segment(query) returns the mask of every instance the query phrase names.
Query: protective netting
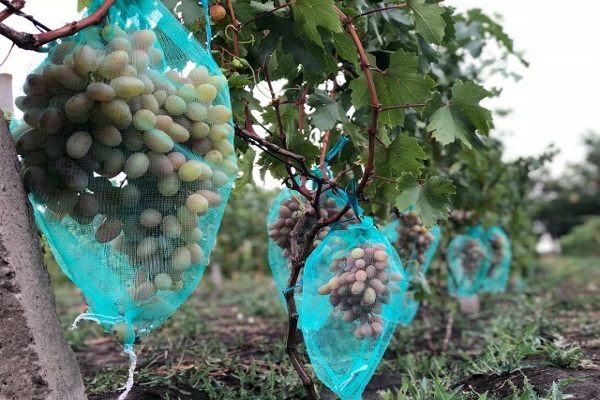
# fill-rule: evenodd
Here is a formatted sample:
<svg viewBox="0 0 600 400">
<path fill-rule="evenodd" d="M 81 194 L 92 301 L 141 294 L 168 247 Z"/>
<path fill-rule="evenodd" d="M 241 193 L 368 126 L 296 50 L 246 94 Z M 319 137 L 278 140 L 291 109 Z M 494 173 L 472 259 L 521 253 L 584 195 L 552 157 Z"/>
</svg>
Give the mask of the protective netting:
<svg viewBox="0 0 600 400">
<path fill-rule="evenodd" d="M 343 399 L 361 399 L 361 394 L 372 375 L 389 343 L 401 311 L 407 284 L 401 262 L 396 252 L 386 237 L 375 228 L 370 218 L 364 218 L 360 224 L 351 225 L 345 230 L 335 230 L 329 233 L 307 260 L 304 275 L 304 285 L 302 311 L 303 317 L 302 331 L 311 362 L 317 377 Z"/>
<path fill-rule="evenodd" d="M 470 297 L 476 294 L 480 288 L 491 265 L 492 259 L 492 253 L 486 241 L 483 237 L 483 229 L 479 227 L 469 229 L 466 235 L 459 235 L 452 239 L 448 246 L 446 255 L 448 266 L 448 290 L 451 295 L 457 297 Z"/>
<path fill-rule="evenodd" d="M 52 45 L 46 61 L 29 75 L 24 85 L 25 95 L 16 99 L 16 106 L 24 112 L 24 120 L 13 124 L 13 133 L 22 162 L 22 174 L 29 189 L 36 220 L 63 271 L 80 289 L 90 308 L 83 318 L 97 320 L 130 350 L 132 342 L 160 326 L 179 306 L 198 284 L 208 260 L 237 169 L 233 143 L 233 129 L 227 81 L 212 58 L 159 0 L 117 0 L 102 23 Z M 88 10 L 88 15 L 102 4 L 103 0 L 93 0 Z"/>
<path fill-rule="evenodd" d="M 297 308 L 300 317 L 299 324 L 301 324 L 302 284 L 303 270 L 299 275 L 297 287 L 291 288 L 287 287 L 291 269 L 290 258 L 291 235 L 301 216 L 307 212 L 308 202 L 301 194 L 293 190 L 286 188 L 279 193 L 272 206 L 267 219 L 267 225 L 269 240 L 268 260 L 279 294 L 285 310 L 287 309 L 284 292 L 288 290 L 293 290 Z M 331 190 L 320 195 L 320 215 L 325 218 L 334 216 L 347 204 L 343 198 L 335 194 Z M 325 227 L 319 231 L 314 241 L 308 245 L 315 249 L 332 229 L 346 229 L 349 224 L 353 224 L 357 222 L 354 211 L 350 210 L 344 214 L 339 223 Z M 299 251 L 306 245 L 305 237 L 307 232 L 317 221 L 316 215 L 310 215 L 306 220 L 303 227 L 299 229 L 298 241 Z"/>
<path fill-rule="evenodd" d="M 402 313 L 399 320 L 400 324 L 406 326 L 414 319 L 419 307 L 419 303 L 415 298 L 416 293 L 424 282 L 427 271 L 439 244 L 441 236 L 441 231 L 437 225 L 427 230 L 416 210 L 399 213 L 397 218 L 385 225 L 382 230 L 398 252 L 405 269 L 409 286 L 406 294 Z"/>
<path fill-rule="evenodd" d="M 495 293 L 505 292 L 508 282 L 512 257 L 512 252 L 510 242 L 507 235 L 501 228 L 495 226 L 490 228 L 486 231 L 485 236 L 491 249 L 492 255 L 492 259 L 491 266 L 483 282 L 481 289 L 482 292 Z"/>
</svg>

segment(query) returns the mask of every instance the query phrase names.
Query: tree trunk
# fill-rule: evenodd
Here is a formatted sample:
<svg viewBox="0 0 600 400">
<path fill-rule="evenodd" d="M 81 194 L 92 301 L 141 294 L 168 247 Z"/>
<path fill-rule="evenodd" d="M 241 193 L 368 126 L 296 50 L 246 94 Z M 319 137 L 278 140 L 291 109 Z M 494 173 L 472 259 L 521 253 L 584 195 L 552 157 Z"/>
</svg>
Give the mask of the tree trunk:
<svg viewBox="0 0 600 400">
<path fill-rule="evenodd" d="M 77 400 L 86 398 L 82 378 L 74 355 L 64 337 L 55 307 L 55 300 L 48 273 L 42 261 L 39 237 L 33 221 L 31 208 L 18 172 L 18 160 L 11 136 L 5 120 L 0 117 L 0 396 L 0 400 L 11 399 Z"/>
</svg>

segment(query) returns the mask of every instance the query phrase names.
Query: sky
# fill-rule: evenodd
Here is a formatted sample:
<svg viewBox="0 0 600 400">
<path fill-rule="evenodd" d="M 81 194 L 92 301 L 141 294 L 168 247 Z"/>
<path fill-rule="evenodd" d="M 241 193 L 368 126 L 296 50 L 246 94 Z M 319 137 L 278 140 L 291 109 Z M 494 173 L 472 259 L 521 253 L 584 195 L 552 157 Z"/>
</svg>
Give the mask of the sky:
<svg viewBox="0 0 600 400">
<path fill-rule="evenodd" d="M 600 90 L 600 80 L 596 76 L 600 63 L 600 46 L 596 45 L 600 34 L 600 24 L 596 21 L 600 11 L 600 3 L 588 0 L 576 0 L 560 5 L 534 0 L 521 1 L 513 0 L 447 0 L 443 3 L 461 10 L 478 7 L 490 14 L 497 12 L 503 15 L 505 31 L 513 38 L 516 49 L 524 52 L 525 58 L 531 63 L 530 68 L 518 70 L 523 77 L 518 83 L 507 79 L 493 84 L 504 89 L 500 97 L 483 104 L 492 109 L 513 109 L 512 113 L 505 117 L 495 119 L 496 129 L 493 133 L 505 143 L 505 159 L 510 160 L 523 156 L 538 155 L 544 152 L 552 142 L 561 151 L 550 167 L 553 174 L 558 176 L 568 163 L 582 160 L 584 153 L 581 136 L 592 129 L 600 134 L 600 125 L 596 116 L 600 107 L 600 102 L 596 98 Z M 26 10 L 52 29 L 77 19 L 76 0 L 28 0 Z M 21 81 L 25 79 L 27 72 L 41 62 L 44 56 L 15 48 L 0 69 L 0 73 L 10 73 L 14 76 L 13 89 L 17 96 Z M 33 32 L 35 28 L 23 18 L 11 17 L 6 21 L 12 28 Z M 0 37 L 0 61 L 7 55 L 11 44 L 8 40 Z"/>
</svg>

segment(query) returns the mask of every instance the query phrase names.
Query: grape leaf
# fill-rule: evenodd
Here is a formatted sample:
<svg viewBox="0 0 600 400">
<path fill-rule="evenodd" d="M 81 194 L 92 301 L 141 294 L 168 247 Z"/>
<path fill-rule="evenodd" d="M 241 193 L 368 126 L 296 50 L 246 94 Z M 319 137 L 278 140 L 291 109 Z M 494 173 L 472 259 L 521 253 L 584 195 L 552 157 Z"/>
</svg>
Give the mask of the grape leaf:
<svg viewBox="0 0 600 400">
<path fill-rule="evenodd" d="M 171 11 L 173 11 L 176 7 L 180 0 L 162 0 L 162 2 L 165 6 L 167 8 Z M 82 0 L 77 0 L 80 1 Z"/>
<path fill-rule="evenodd" d="M 332 100 L 326 92 L 322 90 L 316 90 L 308 99 L 307 104 L 316 110 L 310 114 L 311 121 L 314 126 L 322 131 L 326 131 L 331 129 L 339 122 L 346 123 L 348 119 L 343 109 L 336 101 Z"/>
<path fill-rule="evenodd" d="M 194 1 L 187 0 L 183 0 L 179 6 L 177 11 L 180 11 L 185 25 L 188 26 L 197 22 L 204 13 L 198 2 Z"/>
<path fill-rule="evenodd" d="M 487 135 L 492 126 L 492 114 L 489 110 L 479 105 L 481 100 L 492 95 L 487 90 L 471 81 L 463 82 L 458 80 L 452 88 L 450 101 L 444 102 L 438 93 L 428 104 L 424 112 L 425 116 L 429 118 L 430 123 L 427 128 L 441 145 L 446 145 L 459 139 L 469 148 L 476 147 L 481 148 L 482 144 L 475 131 Z"/>
<path fill-rule="evenodd" d="M 82 11 L 90 5 L 91 1 L 92 0 L 78 0 L 77 3 L 77 12 L 81 12 Z"/>
<path fill-rule="evenodd" d="M 387 178 L 395 178 L 404 173 L 418 174 L 422 167 L 421 160 L 427 159 L 427 155 L 421 147 L 416 138 L 410 137 L 406 132 L 401 134 L 396 138 L 386 147 L 377 141 L 375 147 L 375 154 L 374 161 L 375 175 L 381 176 Z M 366 151 L 362 154 L 361 159 L 366 160 Z"/>
<path fill-rule="evenodd" d="M 446 10 L 445 8 L 440 6 L 437 2 L 431 3 L 426 0 L 407 0 L 408 6 L 413 10 L 415 19 L 415 28 L 417 32 L 421 33 L 426 40 L 437 45 L 441 45 L 445 36 L 446 22 L 443 16 Z"/>
<path fill-rule="evenodd" d="M 297 20 L 300 24 L 300 28 L 305 36 L 310 40 L 318 45 L 322 45 L 322 41 L 321 36 L 317 30 L 317 26 L 321 26 L 332 32 L 337 33 L 341 32 L 342 28 L 340 20 L 337 14 L 334 10 L 334 0 L 297 0 L 292 6 L 293 12 Z"/>
<path fill-rule="evenodd" d="M 400 106 L 410 104 L 424 103 L 432 97 L 431 89 L 437 85 L 431 78 L 418 72 L 418 57 L 414 54 L 407 53 L 402 50 L 398 50 L 391 55 L 389 68 L 384 71 L 372 70 L 374 84 L 382 107 Z M 352 92 L 352 103 L 357 108 L 369 105 L 371 101 L 366 75 L 362 74 L 359 78 L 353 80 L 349 85 Z M 379 115 L 380 122 L 385 123 L 392 127 L 404 125 L 405 109 L 393 109 L 384 112 Z"/>
<path fill-rule="evenodd" d="M 241 174 L 238 175 L 234 183 L 234 188 L 232 193 L 237 194 L 243 193 L 245 188 L 247 184 L 253 182 L 253 176 L 254 162 L 256 155 L 256 151 L 251 147 L 249 147 L 246 153 L 243 154 L 243 158 L 238 156 L 238 169 Z"/>
<path fill-rule="evenodd" d="M 337 71 L 337 64 L 335 59 L 332 55 L 325 51 L 324 47 L 317 45 L 309 41 L 304 35 L 296 36 L 289 26 L 282 33 L 282 49 L 287 53 L 292 53 L 296 62 L 302 66 L 304 77 L 311 86 L 322 82 L 325 77 L 329 74 Z"/>
<path fill-rule="evenodd" d="M 354 43 L 351 38 L 347 34 L 341 33 L 333 33 L 333 39 L 335 48 L 338 54 L 344 59 L 351 62 L 356 63 L 357 59 L 358 59 L 357 50 Z"/>
<path fill-rule="evenodd" d="M 415 175 L 408 173 L 403 173 L 401 177 L 398 185 L 400 192 L 395 201 L 396 207 L 400 210 L 404 210 L 413 205 L 416 211 L 423 221 L 424 225 L 428 228 L 436 224 L 439 219 L 446 219 L 450 209 L 450 196 L 456 193 L 456 189 L 451 180 L 436 176 L 428 178 L 423 184 L 419 184 L 416 179 Z"/>
</svg>

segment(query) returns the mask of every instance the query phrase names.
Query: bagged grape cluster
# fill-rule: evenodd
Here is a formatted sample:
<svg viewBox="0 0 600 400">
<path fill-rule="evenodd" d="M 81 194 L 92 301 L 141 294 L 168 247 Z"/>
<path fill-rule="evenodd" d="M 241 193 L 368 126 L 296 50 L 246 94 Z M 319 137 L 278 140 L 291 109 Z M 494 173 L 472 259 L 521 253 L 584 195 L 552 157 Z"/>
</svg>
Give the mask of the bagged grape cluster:
<svg viewBox="0 0 600 400">
<path fill-rule="evenodd" d="M 466 235 L 458 235 L 449 243 L 447 253 L 447 259 L 449 272 L 448 277 L 448 289 L 451 295 L 458 297 L 469 297 L 475 295 L 481 287 L 491 265 L 492 257 L 491 251 L 486 241 L 482 239 L 481 232 L 481 228 L 471 228 Z"/>
<path fill-rule="evenodd" d="M 510 273 L 510 266 L 512 258 L 512 252 L 509 239 L 505 232 L 500 228 L 494 226 L 487 230 L 485 236 L 491 249 L 492 257 L 491 266 L 483 282 L 482 287 L 482 292 L 494 293 L 505 292 Z"/>
<path fill-rule="evenodd" d="M 89 305 L 89 315 L 114 332 L 121 342 L 129 343 L 153 330 L 171 315 L 198 283 L 208 259 L 237 168 L 233 144 L 233 131 L 227 81 L 209 54 L 190 35 L 161 3 L 149 0 L 117 0 L 104 23 L 86 29 L 51 48 L 47 60 L 27 77 L 23 89 L 24 95 L 16 99 L 16 105 L 23 113 L 23 122 L 13 124 L 13 134 L 22 165 L 22 175 L 31 193 L 37 222 L 48 239 L 62 269 L 81 289 Z M 89 8 L 90 13 L 104 2 L 93 0 Z"/>
<path fill-rule="evenodd" d="M 427 229 L 418 214 L 414 209 L 406 213 L 399 214 L 398 222 L 396 226 L 397 235 L 397 239 L 394 244 L 404 265 L 411 260 L 416 260 L 422 267 L 423 273 L 425 273 L 434 254 L 439 242 L 439 227 L 436 226 L 431 229 Z"/>
<path fill-rule="evenodd" d="M 292 232 L 296 227 L 301 216 L 305 214 L 308 206 L 307 200 L 299 193 L 286 188 L 282 190 L 273 203 L 267 221 L 267 225 L 269 240 L 269 250 L 268 254 L 269 262 L 284 308 L 288 310 L 282 291 L 286 290 L 290 272 L 290 241 Z M 342 198 L 329 191 L 321 195 L 320 208 L 320 217 L 327 218 L 338 214 L 345 204 Z M 348 210 L 336 225 L 323 227 L 309 246 L 316 248 L 332 229 L 347 229 L 348 225 L 356 223 L 357 221 L 354 211 Z M 308 231 L 318 220 L 317 215 L 310 215 L 299 231 L 298 239 L 299 251 L 306 243 L 305 235 Z M 295 298 L 299 312 L 301 313 L 302 291 L 300 285 L 295 292 Z M 302 281 L 302 271 L 298 280 Z M 300 324 L 302 319 L 300 316 Z"/>
<path fill-rule="evenodd" d="M 345 230 L 332 230 L 307 260 L 304 275 L 304 285 L 302 311 L 303 320 L 302 331 L 311 362 L 318 377 L 323 382 L 343 399 L 359 399 L 388 345 L 401 312 L 407 284 L 405 274 L 399 257 L 387 238 L 374 227 L 371 218 L 364 218 L 360 223 L 351 225 Z"/>
</svg>

